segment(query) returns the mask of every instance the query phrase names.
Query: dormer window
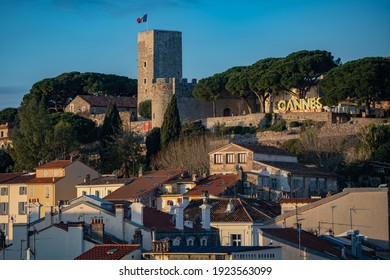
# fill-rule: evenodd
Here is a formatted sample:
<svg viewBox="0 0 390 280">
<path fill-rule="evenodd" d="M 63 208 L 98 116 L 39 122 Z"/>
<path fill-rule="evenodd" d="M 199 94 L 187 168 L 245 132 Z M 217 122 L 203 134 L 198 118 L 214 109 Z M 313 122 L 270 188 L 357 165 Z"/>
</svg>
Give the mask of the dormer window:
<svg viewBox="0 0 390 280">
<path fill-rule="evenodd" d="M 195 238 L 193 237 L 189 237 L 189 239 L 188 237 L 186 241 L 187 245 L 188 246 L 194 246 L 194 242 Z"/>
<path fill-rule="evenodd" d="M 175 246 L 180 246 L 181 238 L 179 237 L 177 237 L 173 240 L 172 245 Z"/>
<path fill-rule="evenodd" d="M 200 239 L 200 245 L 203 246 L 207 246 L 207 237 L 205 236 L 201 238 Z"/>
</svg>

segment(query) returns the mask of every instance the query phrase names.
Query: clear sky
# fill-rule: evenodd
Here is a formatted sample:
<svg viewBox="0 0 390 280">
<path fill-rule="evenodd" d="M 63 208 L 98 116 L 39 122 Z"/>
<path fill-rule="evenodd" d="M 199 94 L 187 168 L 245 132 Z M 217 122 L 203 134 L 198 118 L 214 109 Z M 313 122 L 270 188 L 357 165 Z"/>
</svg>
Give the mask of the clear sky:
<svg viewBox="0 0 390 280">
<path fill-rule="evenodd" d="M 242 0 L 238 1 L 220 0 L 40 0 L 0 0 L 0 110 L 9 107 L 18 107 L 23 97 L 35 82 L 70 71 L 93 72 L 121 75 L 137 79 L 137 33 L 148 29 L 173 30 L 182 31 L 183 43 L 183 77 L 200 79 L 225 70 L 233 66 L 248 65 L 268 57 L 283 57 L 295 51 L 320 49 L 329 51 L 344 62 L 370 56 L 390 56 L 390 0 L 331 0 L 327 1 L 285 0 Z M 148 13 L 148 23 L 137 24 L 136 18 Z"/>
</svg>

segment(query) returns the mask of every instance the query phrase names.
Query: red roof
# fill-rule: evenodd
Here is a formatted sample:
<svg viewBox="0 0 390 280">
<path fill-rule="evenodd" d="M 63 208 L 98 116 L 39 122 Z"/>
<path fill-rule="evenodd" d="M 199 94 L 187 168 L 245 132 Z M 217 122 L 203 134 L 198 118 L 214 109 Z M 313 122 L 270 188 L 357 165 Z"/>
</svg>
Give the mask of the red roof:
<svg viewBox="0 0 390 280">
<path fill-rule="evenodd" d="M 106 200 L 129 200 L 139 198 L 152 191 L 156 190 L 159 185 L 164 183 L 169 180 L 182 174 L 183 170 L 159 170 L 161 171 L 156 171 L 134 179 L 134 181 L 127 185 L 121 187 L 105 197 L 103 198 Z"/>
<path fill-rule="evenodd" d="M 46 184 L 55 183 L 65 177 L 50 177 L 38 178 L 34 176 L 34 177 L 29 180 L 28 183 L 35 184 Z"/>
<path fill-rule="evenodd" d="M 208 191 L 209 196 L 210 195 L 215 195 L 217 196 L 223 193 L 227 189 L 234 186 L 239 180 L 236 174 L 231 174 L 225 175 L 219 174 L 217 175 L 213 175 L 206 178 L 198 182 L 196 186 L 184 194 L 186 196 L 201 196 L 203 191 Z"/>
<path fill-rule="evenodd" d="M 72 163 L 72 161 L 70 160 L 56 160 L 51 162 L 50 162 L 37 167 L 35 168 L 38 169 L 49 169 L 60 168 L 64 168 Z"/>
<path fill-rule="evenodd" d="M 283 198 L 278 202 L 281 204 L 294 203 L 292 204 L 301 203 L 311 203 L 319 200 L 322 198 Z"/>
<path fill-rule="evenodd" d="M 140 245 L 136 244 L 98 244 L 94 246 L 94 247 L 75 258 L 75 260 L 120 260 L 127 255 L 135 250 L 140 249 Z"/>
<path fill-rule="evenodd" d="M 23 174 L 25 173 L 0 173 L 0 183 L 4 183 L 8 181 L 18 177 L 22 175 Z"/>
<path fill-rule="evenodd" d="M 270 201 L 265 201 L 253 199 L 232 198 L 232 199 L 221 198 L 219 199 L 211 199 L 207 202 L 211 205 L 210 216 L 211 222 L 262 222 L 275 217 L 280 214 L 280 208 L 277 204 Z M 201 214 L 199 207 L 203 204 L 203 200 L 192 200 L 186 208 L 185 207 L 184 213 L 189 215 L 190 220 L 196 220 L 196 216 Z M 228 206 L 231 202 L 232 207 L 228 210 Z"/>
<path fill-rule="evenodd" d="M 35 178 L 35 174 L 31 174 L 25 173 L 26 174 L 21 174 L 21 175 L 6 182 L 8 184 L 21 184 L 30 182 L 31 180 Z"/>
<path fill-rule="evenodd" d="M 136 108 L 137 106 L 137 99 L 138 98 L 125 96 L 126 97 L 116 96 L 105 96 L 85 95 L 79 95 L 79 97 L 86 101 L 90 106 L 95 107 L 107 107 L 110 101 L 116 102 L 115 103 L 118 108 Z"/>
<path fill-rule="evenodd" d="M 143 220 L 144 226 L 150 229 L 154 229 L 157 231 L 176 231 L 176 229 L 175 225 L 172 220 L 173 215 L 149 207 L 145 207 L 143 213 Z"/>
<path fill-rule="evenodd" d="M 296 247 L 300 245 L 302 249 L 305 248 L 311 249 L 311 250 L 324 253 L 329 253 L 335 256 L 340 256 L 341 252 L 340 250 L 336 248 L 335 244 L 329 241 L 319 237 L 306 231 L 302 230 L 300 232 L 296 229 L 290 228 L 262 228 L 261 230 L 269 237 L 273 238 L 273 239 L 277 240 L 277 239 L 286 241 L 286 242 L 295 244 Z"/>
</svg>

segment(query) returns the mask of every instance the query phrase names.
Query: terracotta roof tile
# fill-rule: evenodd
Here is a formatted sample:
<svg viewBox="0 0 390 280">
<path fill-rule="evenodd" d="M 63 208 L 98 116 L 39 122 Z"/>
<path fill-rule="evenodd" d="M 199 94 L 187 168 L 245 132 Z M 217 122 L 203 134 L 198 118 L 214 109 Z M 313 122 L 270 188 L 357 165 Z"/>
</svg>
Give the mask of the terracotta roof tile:
<svg viewBox="0 0 390 280">
<path fill-rule="evenodd" d="M 117 107 L 120 108 L 136 108 L 137 106 L 137 98 L 135 97 L 131 97 L 111 96 L 105 96 L 85 95 L 80 95 L 78 96 L 87 102 L 93 107 L 107 107 L 110 101 L 114 101 L 115 102 Z"/>
<path fill-rule="evenodd" d="M 137 198 L 141 197 L 150 192 L 156 190 L 159 185 L 171 179 L 180 175 L 184 171 L 180 170 L 162 170 L 160 171 L 156 171 L 134 179 L 134 181 L 127 185 L 121 187 L 105 197 L 103 198 L 106 200 L 128 200 Z"/>
<path fill-rule="evenodd" d="M 93 185 L 98 185 L 115 184 L 119 184 L 126 185 L 132 182 L 135 178 L 125 178 L 107 177 L 100 177 L 96 178 L 80 184 L 78 184 L 78 186 Z"/>
<path fill-rule="evenodd" d="M 38 178 L 34 176 L 34 177 L 30 179 L 27 183 L 32 184 L 46 184 L 55 183 L 64 178 L 65 177 L 52 177 Z"/>
<path fill-rule="evenodd" d="M 25 173 L 27 174 L 22 174 L 19 176 L 8 181 L 7 180 L 7 184 L 19 184 L 28 183 L 33 179 L 35 178 L 35 174 L 29 174 Z"/>
<path fill-rule="evenodd" d="M 128 254 L 138 249 L 140 249 L 140 245 L 136 244 L 98 244 L 94 246 L 94 247 L 75 258 L 75 260 L 120 260 Z"/>
<path fill-rule="evenodd" d="M 236 198 L 230 199 L 223 198 L 219 199 L 210 199 L 209 203 L 212 207 L 210 211 L 210 216 L 211 222 L 262 222 L 275 217 L 280 214 L 280 207 L 275 203 L 268 201 L 264 201 L 252 199 L 246 199 Z M 189 216 L 190 220 L 196 220 L 196 216 L 201 215 L 201 209 L 198 208 L 203 204 L 203 200 L 192 200 L 188 206 L 184 209 L 184 214 Z M 228 203 L 232 203 L 233 207 L 229 212 L 228 210 Z"/>
<path fill-rule="evenodd" d="M 25 173 L 0 173 L 0 183 L 4 183 L 8 181 L 18 177 L 24 174 Z"/>
<path fill-rule="evenodd" d="M 297 247 L 300 245 L 302 249 L 305 248 L 315 251 L 323 253 L 329 253 L 336 257 L 341 255 L 341 251 L 336 245 L 329 241 L 319 237 L 306 231 L 302 230 L 300 232 L 296 229 L 290 228 L 263 228 L 261 229 L 267 236 L 271 236 L 274 240 L 278 239 L 286 241 L 293 244 Z"/>
<path fill-rule="evenodd" d="M 196 186 L 184 194 L 186 196 L 201 196 L 203 191 L 208 191 L 209 196 L 210 195 L 215 195 L 217 196 L 222 194 L 227 189 L 234 186 L 238 183 L 239 179 L 238 179 L 237 175 L 233 174 L 224 175 L 220 174 L 216 175 L 213 175 L 199 181 Z"/>
<path fill-rule="evenodd" d="M 312 203 L 321 199 L 322 198 L 282 198 L 279 202 L 279 204 L 291 203 L 295 204 L 296 203 Z"/>
<path fill-rule="evenodd" d="M 50 162 L 37 167 L 35 168 L 38 169 L 45 169 L 60 168 L 64 168 L 72 163 L 72 161 L 70 160 L 56 160 L 51 162 Z"/>
</svg>

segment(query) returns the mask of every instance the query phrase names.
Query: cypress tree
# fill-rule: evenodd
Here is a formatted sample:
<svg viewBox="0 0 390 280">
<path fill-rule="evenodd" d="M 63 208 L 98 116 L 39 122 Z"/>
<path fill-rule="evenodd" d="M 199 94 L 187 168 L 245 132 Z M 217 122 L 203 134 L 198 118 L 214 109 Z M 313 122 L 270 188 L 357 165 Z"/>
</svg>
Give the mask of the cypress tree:
<svg viewBox="0 0 390 280">
<path fill-rule="evenodd" d="M 176 97 L 174 94 L 165 112 L 164 117 L 163 123 L 161 127 L 161 147 L 163 148 L 165 147 L 172 141 L 179 138 L 180 134 L 181 126 L 179 113 L 177 105 Z"/>
<path fill-rule="evenodd" d="M 116 141 L 117 136 L 121 133 L 121 121 L 117 107 L 114 102 L 110 102 L 107 108 L 101 131 L 100 143 L 101 149 L 100 153 L 101 163 L 101 171 L 105 173 L 110 173 L 114 171 L 117 167 L 118 163 L 116 162 L 118 157 L 118 149 Z"/>
</svg>

